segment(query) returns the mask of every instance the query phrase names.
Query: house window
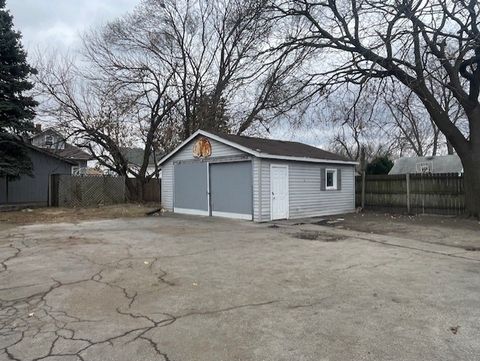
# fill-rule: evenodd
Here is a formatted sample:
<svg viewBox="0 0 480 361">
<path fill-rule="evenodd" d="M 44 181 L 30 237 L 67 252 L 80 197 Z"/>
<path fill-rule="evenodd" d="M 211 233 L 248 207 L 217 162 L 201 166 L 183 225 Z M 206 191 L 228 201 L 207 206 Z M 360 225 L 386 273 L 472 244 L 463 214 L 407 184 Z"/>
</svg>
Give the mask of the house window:
<svg viewBox="0 0 480 361">
<path fill-rule="evenodd" d="M 82 176 L 86 175 L 86 171 L 87 169 L 86 167 L 76 166 L 72 166 L 71 170 L 72 174 L 72 175 L 77 176 Z"/>
<path fill-rule="evenodd" d="M 49 147 L 53 146 L 54 142 L 54 137 L 51 135 L 46 135 L 45 138 L 45 145 L 47 146 L 51 146 Z"/>
<path fill-rule="evenodd" d="M 337 169 L 326 169 L 325 178 L 325 189 L 328 190 L 336 190 L 337 188 Z"/>
</svg>

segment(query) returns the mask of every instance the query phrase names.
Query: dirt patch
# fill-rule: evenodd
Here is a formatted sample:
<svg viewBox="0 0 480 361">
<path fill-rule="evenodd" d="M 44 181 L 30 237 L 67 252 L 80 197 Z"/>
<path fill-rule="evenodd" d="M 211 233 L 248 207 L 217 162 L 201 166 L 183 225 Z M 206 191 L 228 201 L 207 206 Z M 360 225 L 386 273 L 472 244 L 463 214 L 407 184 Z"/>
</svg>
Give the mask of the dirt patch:
<svg viewBox="0 0 480 361">
<path fill-rule="evenodd" d="M 45 208 L 25 209 L 20 211 L 0 212 L 0 223 L 11 224 L 57 223 L 64 222 L 73 223 L 84 220 L 107 219 L 138 217 L 143 217 L 146 213 L 154 208 L 158 208 L 158 205 L 122 204 L 120 205 L 105 206 L 88 208 Z"/>
<path fill-rule="evenodd" d="M 293 235 L 294 237 L 299 239 L 315 241 L 330 242 L 335 242 L 343 240 L 347 238 L 348 237 L 342 236 L 332 235 L 325 232 L 311 231 L 301 231 Z"/>
<path fill-rule="evenodd" d="M 464 249 L 468 251 L 480 251 L 480 223 L 478 220 L 459 217 L 426 215 L 420 215 L 416 216 L 384 213 L 367 212 L 362 213 L 348 214 L 330 217 L 329 219 L 314 220 L 315 224 L 376 234 L 389 235 L 402 238 L 408 238 L 431 244 L 441 244 Z"/>
</svg>

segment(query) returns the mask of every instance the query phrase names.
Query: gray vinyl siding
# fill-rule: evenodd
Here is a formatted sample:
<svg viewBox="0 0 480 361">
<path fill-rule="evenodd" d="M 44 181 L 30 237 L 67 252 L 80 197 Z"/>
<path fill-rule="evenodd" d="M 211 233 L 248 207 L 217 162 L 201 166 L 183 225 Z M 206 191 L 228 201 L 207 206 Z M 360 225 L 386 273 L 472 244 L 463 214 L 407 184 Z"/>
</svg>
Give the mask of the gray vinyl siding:
<svg viewBox="0 0 480 361">
<path fill-rule="evenodd" d="M 355 198 L 354 165 L 345 165 L 325 163 L 314 163 L 263 159 L 249 156 L 252 161 L 253 199 L 253 217 L 255 222 L 270 221 L 270 164 L 284 164 L 289 166 L 289 218 L 297 218 L 329 215 L 350 212 L 355 209 Z M 194 139 L 181 149 L 162 166 L 162 206 L 168 210 L 173 210 L 174 204 L 173 196 L 174 192 L 174 162 L 185 161 L 202 162 L 193 158 L 192 151 Z M 212 154 L 207 162 L 215 162 L 222 158 L 247 156 L 244 152 L 214 140 L 210 139 L 212 147 Z M 321 190 L 321 171 L 325 168 L 332 168 L 341 169 L 341 190 Z"/>
<path fill-rule="evenodd" d="M 261 220 L 261 209 L 259 206 L 259 199 L 260 199 L 259 195 L 261 187 L 260 188 L 261 179 L 259 175 L 260 174 L 259 170 L 261 165 L 261 159 L 255 157 L 252 161 L 252 165 L 253 191 L 253 219 L 257 222 Z"/>
<path fill-rule="evenodd" d="M 289 162 L 262 160 L 256 159 L 254 163 L 254 181 L 258 182 L 255 188 L 259 191 L 258 195 L 254 197 L 254 217 L 255 221 L 270 221 L 270 164 L 284 164 L 289 166 L 289 218 L 293 219 L 297 218 L 330 215 L 344 213 L 353 211 L 355 207 L 355 197 L 354 166 L 300 162 Z M 321 169 L 326 168 L 341 168 L 341 190 L 321 190 Z"/>
<path fill-rule="evenodd" d="M 33 166 L 33 177 L 22 175 L 19 179 L 13 180 L 9 180 L 8 185 L 8 202 L 6 194 L 6 178 L 0 178 L 0 204 L 29 204 L 43 206 L 48 205 L 49 189 L 49 176 L 52 174 L 71 174 L 71 164 L 65 162 L 57 158 L 35 151 L 29 149 L 28 154 Z"/>
<path fill-rule="evenodd" d="M 174 173 L 173 171 L 175 162 L 187 160 L 195 160 L 193 156 L 192 152 L 195 139 L 188 143 L 173 156 L 164 164 L 162 166 L 162 189 L 161 187 L 162 204 L 163 208 L 172 211 L 174 206 L 173 197 Z M 239 150 L 209 138 L 212 148 L 212 153 L 209 159 L 234 156 L 245 155 L 245 153 Z M 200 162 L 202 160 L 196 160 L 196 161 Z"/>
<path fill-rule="evenodd" d="M 270 165 L 272 162 L 264 159 L 258 158 L 254 158 L 254 167 L 253 171 L 255 184 L 254 185 L 254 220 L 258 222 L 266 221 L 270 221 Z"/>
</svg>

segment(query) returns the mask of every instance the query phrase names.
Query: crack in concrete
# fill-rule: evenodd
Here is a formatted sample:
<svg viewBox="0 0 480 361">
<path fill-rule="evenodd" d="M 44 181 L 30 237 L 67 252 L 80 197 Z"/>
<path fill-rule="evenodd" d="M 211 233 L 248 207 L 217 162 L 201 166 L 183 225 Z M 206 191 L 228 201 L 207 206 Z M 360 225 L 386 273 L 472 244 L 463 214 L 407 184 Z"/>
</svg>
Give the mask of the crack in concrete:
<svg viewBox="0 0 480 361">
<path fill-rule="evenodd" d="M 5 272 L 8 270 L 7 262 L 11 261 L 12 259 L 16 258 L 20 255 L 21 251 L 21 249 L 17 247 L 16 247 L 12 244 L 11 244 L 7 247 L 3 247 L 5 248 L 9 248 L 14 250 L 14 254 L 0 261 L 0 267 L 1 265 L 0 273 Z"/>
<path fill-rule="evenodd" d="M 141 340 L 146 342 L 160 359 L 164 361 L 172 361 L 171 357 L 147 334 L 158 328 L 170 326 L 180 319 L 189 317 L 213 315 L 251 307 L 262 307 L 281 302 L 281 300 L 272 300 L 254 303 L 248 303 L 216 309 L 204 310 L 194 310 L 181 314 L 175 315 L 165 312 L 158 313 L 159 317 L 134 311 L 132 309 L 139 295 L 138 291 L 114 282 L 105 280 L 104 273 L 113 268 L 118 268 L 120 264 L 127 261 L 132 263 L 128 267 L 132 268 L 134 263 L 139 259 L 150 260 L 147 268 L 151 274 L 155 276 L 161 284 L 171 287 L 176 284 L 169 280 L 167 271 L 159 267 L 162 258 L 167 258 L 191 256 L 212 251 L 212 249 L 180 255 L 148 257 L 134 257 L 128 245 L 125 250 L 129 257 L 123 257 L 108 263 L 99 263 L 88 257 L 80 254 L 74 254 L 100 269 L 87 277 L 67 282 L 63 282 L 52 277 L 50 284 L 34 284 L 4 288 L 3 291 L 19 288 L 27 288 L 33 286 L 46 286 L 43 290 L 15 299 L 0 299 L 0 337 L 11 337 L 11 342 L 0 349 L 9 360 L 23 361 L 15 347 L 33 338 L 42 335 L 50 338 L 48 346 L 41 354 L 30 360 L 38 361 L 53 357 L 71 357 L 83 361 L 87 361 L 86 353 L 94 347 L 107 344 L 113 347 L 116 342 L 127 344 Z M 115 308 L 115 312 L 123 316 L 127 316 L 145 323 L 133 327 L 118 334 L 98 340 L 81 337 L 75 325 L 79 323 L 100 322 L 105 320 L 83 318 L 55 308 L 48 303 L 48 296 L 60 288 L 81 284 L 86 282 L 95 282 L 120 291 L 125 300 L 125 306 Z M 1 261 L 3 272 L 8 270 L 7 262 L 21 256 L 22 248 L 8 245 L 15 250 L 14 254 Z M 66 352 L 57 345 L 64 341 L 78 342 L 79 346 L 71 352 Z M 294 305 L 288 308 L 311 307 L 319 303 Z"/>
<path fill-rule="evenodd" d="M 132 290 L 115 283 L 105 281 L 103 274 L 107 268 L 115 266 L 125 261 L 131 262 L 142 258 L 133 256 L 127 246 L 126 251 L 129 257 L 124 257 L 108 263 L 99 263 L 84 255 L 78 254 L 73 254 L 96 266 L 104 267 L 88 277 L 68 282 L 62 282 L 52 277 L 52 281 L 46 289 L 15 299 L 0 299 L 0 337 L 13 336 L 15 339 L 0 350 L 9 360 L 22 361 L 13 348 L 29 338 L 34 338 L 41 334 L 51 334 L 55 335 L 45 353 L 31 360 L 38 361 L 51 357 L 74 357 L 80 360 L 85 361 L 84 353 L 94 346 L 105 344 L 113 346 L 113 342 L 132 335 L 134 336 L 130 343 L 140 339 L 148 342 L 157 355 L 165 361 L 171 361 L 166 353 L 161 351 L 156 343 L 144 334 L 158 327 L 165 327 L 171 325 L 179 318 L 166 313 L 161 320 L 155 320 L 147 315 L 123 311 L 117 307 L 116 312 L 133 318 L 142 319 L 150 323 L 147 327 L 135 327 L 117 335 L 97 341 L 78 336 L 74 327 L 74 323 L 95 322 L 101 322 L 97 320 L 90 320 L 71 315 L 64 311 L 56 310 L 48 304 L 47 298 L 54 290 L 87 282 L 96 282 L 120 290 L 127 301 L 127 309 L 131 309 L 138 295 L 138 291 Z M 168 272 L 156 266 L 160 257 L 154 257 L 148 268 L 162 284 L 174 287 L 174 283 L 167 280 Z M 61 339 L 85 343 L 75 352 L 56 352 L 56 346 Z M 15 250 L 14 254 L 0 261 L 1 268 L 0 272 L 8 271 L 8 262 L 20 256 L 22 249 L 11 244 L 7 247 Z M 41 285 L 37 284 L 1 288 L 4 291 Z M 24 241 L 23 246 L 27 246 Z"/>
</svg>

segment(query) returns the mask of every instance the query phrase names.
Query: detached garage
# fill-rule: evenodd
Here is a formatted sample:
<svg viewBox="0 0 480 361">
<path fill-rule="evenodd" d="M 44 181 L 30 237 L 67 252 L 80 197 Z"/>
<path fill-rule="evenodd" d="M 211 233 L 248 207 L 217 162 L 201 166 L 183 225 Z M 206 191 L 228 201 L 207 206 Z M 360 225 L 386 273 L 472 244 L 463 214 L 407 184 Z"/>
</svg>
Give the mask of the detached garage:
<svg viewBox="0 0 480 361">
<path fill-rule="evenodd" d="M 355 205 L 355 163 L 339 155 L 300 143 L 209 132 L 199 130 L 168 155 L 161 160 L 162 174 L 162 204 L 165 209 L 178 213 L 235 218 L 258 221 L 307 217 L 337 214 L 354 211 Z"/>
</svg>

